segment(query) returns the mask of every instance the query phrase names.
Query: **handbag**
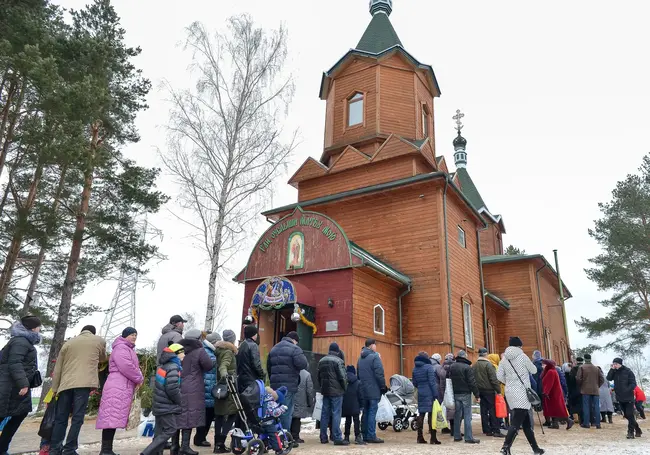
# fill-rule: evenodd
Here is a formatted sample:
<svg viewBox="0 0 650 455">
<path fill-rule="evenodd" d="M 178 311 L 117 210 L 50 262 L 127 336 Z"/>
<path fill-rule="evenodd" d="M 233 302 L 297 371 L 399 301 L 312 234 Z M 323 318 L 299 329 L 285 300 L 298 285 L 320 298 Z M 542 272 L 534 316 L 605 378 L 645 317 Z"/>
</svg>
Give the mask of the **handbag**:
<svg viewBox="0 0 650 455">
<path fill-rule="evenodd" d="M 505 401 L 505 400 L 502 395 L 497 394 L 495 397 L 495 414 L 497 418 L 505 418 L 508 416 L 507 413 L 507 407 Z"/>
<path fill-rule="evenodd" d="M 220 380 L 212 389 L 212 396 L 217 400 L 223 400 L 227 398 L 228 396 L 228 389 L 227 384 L 224 380 Z"/>
<path fill-rule="evenodd" d="M 36 370 L 36 371 L 31 380 L 29 386 L 29 388 L 37 388 L 42 386 L 43 382 L 41 374 L 39 370 Z"/>
<path fill-rule="evenodd" d="M 542 412 L 542 405 L 541 400 L 538 394 L 529 387 L 526 387 L 514 366 L 510 360 L 511 359 L 507 359 L 514 371 L 519 380 L 526 390 L 527 397 L 535 412 Z"/>
</svg>

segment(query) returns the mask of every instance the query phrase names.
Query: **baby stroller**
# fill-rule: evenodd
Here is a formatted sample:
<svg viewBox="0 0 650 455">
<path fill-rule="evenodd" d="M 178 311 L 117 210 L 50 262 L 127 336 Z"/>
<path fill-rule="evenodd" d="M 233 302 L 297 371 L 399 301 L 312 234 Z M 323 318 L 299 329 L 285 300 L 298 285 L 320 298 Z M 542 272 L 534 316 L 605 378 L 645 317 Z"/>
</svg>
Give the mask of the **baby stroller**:
<svg viewBox="0 0 650 455">
<path fill-rule="evenodd" d="M 403 376 L 395 374 L 390 379 L 390 389 L 385 395 L 391 403 L 396 414 L 392 423 L 393 428 L 396 433 L 409 428 L 415 431 L 417 430 L 417 421 L 418 409 L 415 397 L 415 388 L 410 380 Z M 386 422 L 378 423 L 379 429 L 384 430 L 392 424 Z"/>
<path fill-rule="evenodd" d="M 289 453 L 293 446 L 293 439 L 289 431 L 283 429 L 278 418 L 264 418 L 263 407 L 265 392 L 264 382 L 258 380 L 250 386 L 241 394 L 237 394 L 237 387 L 233 375 L 226 378 L 228 392 L 232 396 L 238 411 L 238 415 L 242 428 L 235 428 L 231 435 L 231 452 L 236 455 L 260 455 L 273 450 L 269 439 L 277 436 L 280 447 L 285 454 Z M 276 434 L 267 434 L 263 429 L 263 425 L 267 425 L 273 423 Z"/>
</svg>

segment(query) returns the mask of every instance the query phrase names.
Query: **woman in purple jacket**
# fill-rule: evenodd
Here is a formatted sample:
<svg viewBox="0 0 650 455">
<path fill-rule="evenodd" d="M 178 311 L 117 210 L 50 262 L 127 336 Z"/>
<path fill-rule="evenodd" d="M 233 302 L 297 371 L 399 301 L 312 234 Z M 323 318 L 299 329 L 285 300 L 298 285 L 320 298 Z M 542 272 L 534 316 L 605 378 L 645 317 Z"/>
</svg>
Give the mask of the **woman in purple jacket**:
<svg viewBox="0 0 650 455">
<path fill-rule="evenodd" d="M 102 443 L 100 455 L 115 455 L 113 451 L 113 442 L 115 434 L 117 428 L 126 428 L 130 410 L 136 388 L 144 381 L 137 356 L 134 350 L 137 337 L 137 330 L 128 326 L 122 333 L 121 337 L 116 338 L 112 345 L 112 350 L 109 361 L 109 375 L 102 391 L 102 396 L 96 424 L 96 429 L 102 429 Z"/>
</svg>

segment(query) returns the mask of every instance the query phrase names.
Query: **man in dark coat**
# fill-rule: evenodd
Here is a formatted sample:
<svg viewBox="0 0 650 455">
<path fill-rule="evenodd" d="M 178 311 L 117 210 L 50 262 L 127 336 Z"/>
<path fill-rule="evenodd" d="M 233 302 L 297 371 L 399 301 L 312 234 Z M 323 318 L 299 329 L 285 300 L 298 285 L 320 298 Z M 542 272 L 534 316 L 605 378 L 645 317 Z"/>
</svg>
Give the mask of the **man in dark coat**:
<svg viewBox="0 0 650 455">
<path fill-rule="evenodd" d="M 332 437 L 335 445 L 349 445 L 349 441 L 343 440 L 340 428 L 340 422 L 342 413 L 343 397 L 347 388 L 347 374 L 345 369 L 345 365 L 339 354 L 340 349 L 337 343 L 331 343 L 328 354 L 319 361 L 318 366 L 318 377 L 323 399 L 321 418 L 320 439 L 322 444 L 326 444 L 328 440 L 327 432 L 331 421 L 332 425 Z"/>
<path fill-rule="evenodd" d="M 287 388 L 284 404 L 288 410 L 281 416 L 280 421 L 283 428 L 289 430 L 291 426 L 291 421 L 294 408 L 294 397 L 297 391 L 300 380 L 300 371 L 308 368 L 308 363 L 303 351 L 298 345 L 299 339 L 297 332 L 290 332 L 282 340 L 271 349 L 267 361 L 267 369 L 269 376 L 271 388 L 275 390 L 283 386 Z"/>
<path fill-rule="evenodd" d="M 244 340 L 239 347 L 237 355 L 237 377 L 239 393 L 242 393 L 249 386 L 257 380 L 265 381 L 266 376 L 261 363 L 259 349 L 257 342 L 258 336 L 258 328 L 254 325 L 247 325 L 244 329 Z"/>
<path fill-rule="evenodd" d="M 506 437 L 501 434 L 499 422 L 496 416 L 496 410 L 495 405 L 496 395 L 501 393 L 501 385 L 496 376 L 496 370 L 494 366 L 487 358 L 488 352 L 487 348 L 479 348 L 479 358 L 472 368 L 473 368 L 478 389 L 479 389 L 480 402 L 481 420 L 483 433 L 487 436 L 500 437 Z"/>
<path fill-rule="evenodd" d="M 38 371 L 37 364 L 37 352 L 34 346 L 41 341 L 40 333 L 41 322 L 36 316 L 26 316 L 13 324 L 10 330 L 11 338 L 2 351 L 2 356 L 0 360 L 0 421 L 7 417 L 11 417 L 5 426 L 0 437 L 0 455 L 8 452 L 10 442 L 23 421 L 32 410 L 31 390 L 34 378 Z"/>
<path fill-rule="evenodd" d="M 583 405 L 583 428 L 590 428 L 590 424 L 594 424 L 597 429 L 601 428 L 600 421 L 600 386 L 604 383 L 605 379 L 601 370 L 591 363 L 591 355 L 587 354 L 584 356 L 585 364 L 580 367 L 576 377 L 576 381 L 579 387 L 582 395 Z"/>
<path fill-rule="evenodd" d="M 183 346 L 185 351 L 185 356 L 182 361 L 182 379 L 181 383 L 182 405 L 181 415 L 177 419 L 177 424 L 181 432 L 181 440 L 180 455 L 199 455 L 196 451 L 190 448 L 190 439 L 193 428 L 205 426 L 205 416 L 204 385 L 203 374 L 215 367 L 215 362 L 206 353 L 201 340 L 201 330 L 193 329 L 187 332 L 183 340 L 179 344 Z"/>
<path fill-rule="evenodd" d="M 576 377 L 580 368 L 584 363 L 584 357 L 576 357 L 576 364 L 571 368 L 570 372 L 567 376 L 567 385 L 569 393 L 569 410 L 570 414 L 578 414 L 580 425 L 583 425 L 583 417 L 582 396 L 580 392 L 580 388 L 577 383 Z"/>
<path fill-rule="evenodd" d="M 164 348 L 174 343 L 179 343 L 183 337 L 182 332 L 183 334 L 184 325 L 187 321 L 179 315 L 175 315 L 170 318 L 169 324 L 166 324 L 162 329 L 162 334 L 157 343 L 157 360 L 160 365 L 160 359 Z"/>
<path fill-rule="evenodd" d="M 477 444 L 481 441 L 472 437 L 472 411 L 471 407 L 472 403 L 471 397 L 472 393 L 479 401 L 479 391 L 476 382 L 474 372 L 471 367 L 472 362 L 467 359 L 467 355 L 465 351 L 461 350 L 456 357 L 456 362 L 450 366 L 450 376 L 453 386 L 455 403 L 454 438 L 455 441 L 461 441 L 461 419 L 464 419 L 464 430 L 465 443 Z"/>
<path fill-rule="evenodd" d="M 352 425 L 354 425 L 355 443 L 358 445 L 366 445 L 361 434 L 359 418 L 363 404 L 363 400 L 361 384 L 356 374 L 355 366 L 349 365 L 346 370 L 347 376 L 347 388 L 343 400 L 342 417 L 346 417 L 345 424 L 345 428 L 344 439 L 349 442 L 350 434 Z"/>
<path fill-rule="evenodd" d="M 607 376 L 607 381 L 614 381 L 614 390 L 625 417 L 628 421 L 628 426 L 627 439 L 633 439 L 642 435 L 642 432 L 635 418 L 635 401 L 634 390 L 636 387 L 636 379 L 634 374 L 630 369 L 623 365 L 623 360 L 618 357 L 613 360 L 613 362 Z"/>
<path fill-rule="evenodd" d="M 376 416 L 380 399 L 382 395 L 386 393 L 388 389 L 386 384 L 383 365 L 380 356 L 376 351 L 377 348 L 375 339 L 367 339 L 358 362 L 357 369 L 359 380 L 361 381 L 362 393 L 364 399 L 362 423 L 362 430 L 363 440 L 368 443 L 383 443 L 384 441 L 376 436 Z"/>
<path fill-rule="evenodd" d="M 158 360 L 160 364 L 156 372 L 156 379 L 154 385 L 154 392 L 152 412 L 155 417 L 154 437 L 150 444 L 142 451 L 142 455 L 151 455 L 161 453 L 168 439 L 172 436 L 172 449 L 169 455 L 179 455 L 179 434 L 177 430 L 177 418 L 181 413 L 182 409 L 181 386 L 181 363 L 184 356 L 184 348 L 179 344 L 172 344 L 164 349 Z"/>
</svg>

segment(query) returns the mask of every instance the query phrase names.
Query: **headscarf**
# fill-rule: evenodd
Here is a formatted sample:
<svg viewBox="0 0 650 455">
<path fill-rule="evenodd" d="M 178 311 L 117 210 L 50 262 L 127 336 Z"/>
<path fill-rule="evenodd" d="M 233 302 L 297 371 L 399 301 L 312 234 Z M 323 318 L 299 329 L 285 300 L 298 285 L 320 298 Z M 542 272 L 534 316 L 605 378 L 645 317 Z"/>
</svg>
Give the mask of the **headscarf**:
<svg viewBox="0 0 650 455">
<path fill-rule="evenodd" d="M 562 366 L 562 371 L 565 373 L 570 373 L 571 369 L 571 367 L 570 363 L 564 363 Z"/>
<path fill-rule="evenodd" d="M 500 357 L 499 354 L 492 353 L 494 354 L 488 354 L 487 358 L 492 364 L 495 368 L 496 369 L 498 369 L 500 361 Z"/>
</svg>

